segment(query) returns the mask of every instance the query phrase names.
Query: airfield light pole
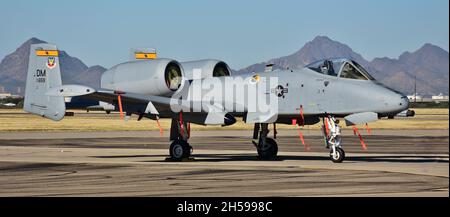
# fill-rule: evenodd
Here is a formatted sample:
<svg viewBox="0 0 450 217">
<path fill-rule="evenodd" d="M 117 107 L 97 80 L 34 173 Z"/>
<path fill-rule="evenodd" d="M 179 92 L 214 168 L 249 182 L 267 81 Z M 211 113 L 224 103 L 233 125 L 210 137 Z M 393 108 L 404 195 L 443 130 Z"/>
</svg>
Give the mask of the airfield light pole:
<svg viewBox="0 0 450 217">
<path fill-rule="evenodd" d="M 416 103 L 417 94 L 416 83 L 416 74 L 415 72 L 414 83 L 414 103 Z"/>
</svg>

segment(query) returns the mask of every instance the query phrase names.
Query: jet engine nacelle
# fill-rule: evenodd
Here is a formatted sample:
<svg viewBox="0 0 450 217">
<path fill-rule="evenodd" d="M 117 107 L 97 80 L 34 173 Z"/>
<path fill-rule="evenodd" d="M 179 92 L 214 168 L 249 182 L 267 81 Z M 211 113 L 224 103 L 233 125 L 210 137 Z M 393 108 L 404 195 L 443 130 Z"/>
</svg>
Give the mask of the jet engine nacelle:
<svg viewBox="0 0 450 217">
<path fill-rule="evenodd" d="M 164 59 L 143 60 L 133 61 L 119 64 L 104 72 L 101 78 L 101 87 L 103 88 L 127 92 L 152 95 L 171 95 L 180 88 L 183 83 L 184 75 L 183 67 L 177 61 L 170 59 Z"/>
<path fill-rule="evenodd" d="M 180 63 L 184 69 L 185 75 L 188 80 L 205 78 L 225 76 L 230 76 L 231 74 L 231 70 L 228 65 L 224 62 L 219 60 L 209 59 L 205 59 L 207 60 L 199 60 L 195 61 L 183 62 Z M 194 69 L 198 71 L 199 73 L 194 76 Z"/>
</svg>

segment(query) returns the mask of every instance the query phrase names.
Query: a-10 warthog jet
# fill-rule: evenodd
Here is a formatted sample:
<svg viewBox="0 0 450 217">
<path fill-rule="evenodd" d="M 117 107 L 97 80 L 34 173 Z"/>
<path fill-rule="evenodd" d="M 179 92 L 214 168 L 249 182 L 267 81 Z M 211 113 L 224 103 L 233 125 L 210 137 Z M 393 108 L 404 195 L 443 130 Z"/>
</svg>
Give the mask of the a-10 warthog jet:
<svg viewBox="0 0 450 217">
<path fill-rule="evenodd" d="M 310 125 L 322 122 L 322 127 L 326 148 L 330 148 L 330 157 L 333 162 L 342 162 L 345 156 L 342 146 L 338 118 L 344 118 L 346 125 L 351 126 L 375 121 L 382 117 L 392 117 L 399 113 L 408 109 L 409 102 L 407 97 L 378 83 L 365 69 L 353 60 L 345 59 L 331 59 L 315 62 L 301 69 L 272 70 L 270 65 L 262 72 L 231 75 L 231 70 L 225 62 L 214 60 L 204 60 L 181 63 L 171 59 L 157 58 L 154 52 L 135 52 L 135 60 L 119 64 L 104 72 L 101 78 L 101 89 L 78 85 L 62 85 L 58 53 L 56 45 L 46 44 L 35 44 L 31 46 L 25 95 L 24 110 L 56 121 L 63 119 L 65 115 L 65 102 L 72 97 L 80 97 L 109 103 L 119 110 L 122 118 L 134 114 L 139 116 L 138 120 L 149 118 L 157 121 L 161 118 L 171 118 L 170 139 L 171 143 L 169 151 L 172 159 L 179 160 L 187 158 L 191 155 L 192 149 L 188 142 L 190 135 L 190 123 L 202 125 L 219 125 L 226 126 L 234 124 L 237 117 L 241 117 L 245 123 L 254 124 L 253 143 L 256 147 L 260 159 L 275 159 L 279 150 L 276 141 L 276 124 Z M 273 125 L 274 137 L 270 138 L 269 125 Z M 303 137 L 299 131 L 302 142 Z"/>
</svg>

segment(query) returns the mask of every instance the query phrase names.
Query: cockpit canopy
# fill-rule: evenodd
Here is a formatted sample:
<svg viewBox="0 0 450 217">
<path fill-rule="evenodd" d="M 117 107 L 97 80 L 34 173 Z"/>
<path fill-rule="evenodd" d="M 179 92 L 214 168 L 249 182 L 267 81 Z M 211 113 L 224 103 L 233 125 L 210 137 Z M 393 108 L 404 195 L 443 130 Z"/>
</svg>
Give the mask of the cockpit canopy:
<svg viewBox="0 0 450 217">
<path fill-rule="evenodd" d="M 375 80 L 361 65 L 356 62 L 352 60 L 343 58 L 337 59 L 328 59 L 315 62 L 306 66 L 308 68 L 319 73 L 331 76 L 345 78 L 349 79 L 368 80 Z"/>
</svg>

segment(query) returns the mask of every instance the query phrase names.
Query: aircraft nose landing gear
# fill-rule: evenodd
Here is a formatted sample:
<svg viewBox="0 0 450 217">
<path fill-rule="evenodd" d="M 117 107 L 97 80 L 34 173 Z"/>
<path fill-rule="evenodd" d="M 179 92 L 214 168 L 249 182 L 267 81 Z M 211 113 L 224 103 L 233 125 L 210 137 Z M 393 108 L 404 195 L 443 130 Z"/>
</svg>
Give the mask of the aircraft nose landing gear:
<svg viewBox="0 0 450 217">
<path fill-rule="evenodd" d="M 334 147 L 333 145 L 333 150 L 330 151 L 330 158 L 332 162 L 336 163 L 340 163 L 344 160 L 345 156 L 345 153 L 343 149 L 339 147 Z"/>
<path fill-rule="evenodd" d="M 330 158 L 332 162 L 337 163 L 342 163 L 345 158 L 345 153 L 342 147 L 341 142 L 341 131 L 339 125 L 339 121 L 335 119 L 335 118 L 331 116 L 328 116 L 323 118 L 323 127 L 322 125 L 325 142 L 326 148 L 331 148 L 330 153 Z"/>
</svg>

